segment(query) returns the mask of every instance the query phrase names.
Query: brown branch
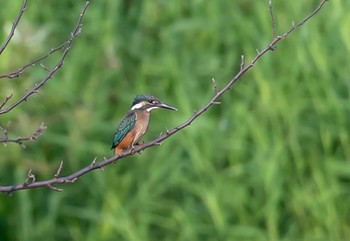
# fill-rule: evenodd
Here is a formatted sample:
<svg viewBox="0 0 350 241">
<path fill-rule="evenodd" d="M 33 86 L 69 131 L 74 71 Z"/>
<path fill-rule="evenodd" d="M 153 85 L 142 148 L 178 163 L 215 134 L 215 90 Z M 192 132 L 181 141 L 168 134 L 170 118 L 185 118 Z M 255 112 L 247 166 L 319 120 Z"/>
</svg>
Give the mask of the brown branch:
<svg viewBox="0 0 350 241">
<path fill-rule="evenodd" d="M 96 162 L 96 158 L 87 166 L 67 176 L 59 178 L 55 177 L 51 179 L 42 181 L 33 181 L 29 183 L 9 186 L 0 186 L 0 192 L 10 193 L 14 191 L 25 189 L 29 189 L 41 187 L 48 187 L 52 189 L 54 185 L 75 182 L 80 176 L 97 169 L 102 169 L 109 164 L 116 163 L 120 159 L 132 155 L 150 147 L 158 145 L 163 141 L 191 124 L 196 119 L 212 106 L 216 104 L 217 99 L 230 89 L 233 84 L 248 71 L 252 68 L 259 59 L 269 51 L 273 50 L 273 46 L 288 36 L 289 34 L 302 25 L 320 11 L 323 6 L 328 0 L 322 0 L 313 12 L 297 24 L 292 26 L 292 28 L 288 30 L 281 36 L 277 36 L 273 38 L 266 48 L 256 54 L 256 56 L 245 66 L 243 62 L 244 58 L 241 58 L 241 67 L 239 71 L 222 89 L 218 90 L 210 100 L 184 122 L 178 126 L 172 129 L 167 131 L 148 143 L 135 147 L 134 150 L 127 150 L 119 155 L 107 159 L 105 158 L 100 162 Z"/>
<path fill-rule="evenodd" d="M 59 166 L 54 176 L 56 178 L 58 178 L 59 177 L 63 167 L 63 161 L 61 161 Z"/>
<path fill-rule="evenodd" d="M 43 122 L 36 131 L 29 136 L 25 137 L 20 137 L 12 139 L 8 137 L 8 135 L 9 123 L 6 128 L 0 127 L 0 129 L 3 133 L 4 137 L 0 138 L 0 143 L 2 143 L 5 145 L 8 143 L 16 143 L 23 146 L 23 143 L 27 141 L 33 141 L 37 139 L 44 131 L 46 128 L 46 127 Z"/>
<path fill-rule="evenodd" d="M 241 71 L 244 67 L 245 65 L 245 59 L 244 55 L 241 55 L 240 68 Z"/>
<path fill-rule="evenodd" d="M 30 169 L 27 174 L 27 176 L 25 180 L 23 185 L 27 185 L 31 183 L 34 183 L 36 181 L 36 177 L 35 176 L 32 172 L 32 169 Z"/>
<path fill-rule="evenodd" d="M 0 111 L 3 107 L 4 106 L 5 106 L 8 101 L 12 98 L 13 94 L 11 94 L 5 97 L 5 98 L 0 105 Z"/>
<path fill-rule="evenodd" d="M 218 92 L 218 88 L 215 78 L 212 78 L 212 81 L 215 92 L 216 94 Z"/>
<path fill-rule="evenodd" d="M 21 97 L 15 101 L 9 106 L 8 107 L 3 109 L 2 107 L 0 110 L 0 115 L 3 114 L 7 113 L 26 100 L 27 100 L 27 98 L 36 93 L 38 93 L 38 91 L 48 80 L 52 78 L 55 73 L 61 68 L 73 42 L 78 35 L 80 34 L 81 30 L 81 23 L 85 14 L 86 11 L 90 3 L 90 1 L 86 1 L 85 5 L 82 10 L 79 17 L 77 22 L 67 41 L 66 41 L 64 45 L 63 52 L 58 62 L 53 68 L 48 71 L 48 73 L 44 79 L 43 79 L 39 82 L 34 84 L 34 86 L 29 90 L 25 91 L 25 94 Z M 3 104 L 5 101 L 5 105 L 8 100 L 4 99 Z"/>
<path fill-rule="evenodd" d="M 20 10 L 14 22 L 13 23 L 12 27 L 8 36 L 3 44 L 0 48 L 0 56 L 2 53 L 5 49 L 11 40 L 14 35 L 15 30 L 25 10 L 26 10 L 27 0 L 23 0 L 23 2 Z"/>
<path fill-rule="evenodd" d="M 35 66 L 37 63 L 47 58 L 54 53 L 59 50 L 64 49 L 64 47 L 70 42 L 68 41 L 70 40 L 66 41 L 59 46 L 55 48 L 52 48 L 49 52 L 42 56 L 24 65 L 17 69 L 6 74 L 4 74 L 0 75 L 0 78 L 8 78 L 10 79 L 18 77 L 24 72 L 27 68 Z"/>
<path fill-rule="evenodd" d="M 272 30 L 272 38 L 275 38 L 276 36 L 276 21 L 273 13 L 272 6 L 272 0 L 269 0 L 268 7 L 268 11 L 271 18 Z"/>
</svg>

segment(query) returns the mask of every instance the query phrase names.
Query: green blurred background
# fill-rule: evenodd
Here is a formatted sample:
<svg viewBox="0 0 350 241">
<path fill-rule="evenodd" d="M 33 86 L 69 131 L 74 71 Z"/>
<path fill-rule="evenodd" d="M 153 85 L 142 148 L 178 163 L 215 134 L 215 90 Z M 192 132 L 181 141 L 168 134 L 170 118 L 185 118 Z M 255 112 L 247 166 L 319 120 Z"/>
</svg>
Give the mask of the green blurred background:
<svg viewBox="0 0 350 241">
<path fill-rule="evenodd" d="M 0 194 L 0 240 L 38 240 L 144 240 L 208 240 L 271 241 L 284 240 L 350 240 L 350 60 L 350 1 L 332 0 L 309 22 L 279 44 L 276 51 L 268 53 L 228 92 L 220 99 L 221 105 L 213 107 L 187 128 L 166 140 L 162 146 L 148 149 L 141 154 L 122 159 L 119 163 L 83 176 L 76 183 L 60 186 L 65 190 L 59 193 L 45 188 L 15 192 L 10 196 Z M 63 175 L 67 175 L 90 163 L 95 156 L 100 159 L 113 156 L 110 148 L 115 126 L 130 107 L 133 97 L 138 93 L 149 93 L 178 108 L 178 112 L 154 111 L 145 141 L 149 140 L 184 121 L 213 95 L 212 76 L 221 88 L 239 69 L 240 55 L 244 54 L 247 61 L 252 59 L 258 49 L 264 48 L 271 38 L 271 24 L 266 1 L 229 0 L 211 1 L 196 0 L 190 1 L 128 1 L 92 1 L 84 19 L 82 33 L 73 44 L 62 69 L 34 96 L 14 110 L 0 118 L 0 125 L 5 126 L 11 120 L 10 137 L 30 135 L 43 121 L 48 128 L 36 142 L 26 143 L 26 149 L 14 144 L 0 147 L 0 185 L 22 183 L 31 167 L 39 180 L 52 178 L 60 161 L 64 161 Z M 73 0 L 68 1 L 38 0 L 30 1 L 12 42 L 0 57 L 0 73 L 6 73 L 40 56 L 67 39 L 85 2 Z M 273 1 L 278 35 L 312 11 L 319 1 Z M 0 79 L 0 99 L 12 93 L 17 97 L 46 75 L 45 71 L 37 65 L 16 79 Z M 1 42 L 5 39 L 22 2 L 0 0 L 0 34 Z M 52 67 L 61 55 L 55 54 L 42 63 L 47 67 Z"/>
</svg>

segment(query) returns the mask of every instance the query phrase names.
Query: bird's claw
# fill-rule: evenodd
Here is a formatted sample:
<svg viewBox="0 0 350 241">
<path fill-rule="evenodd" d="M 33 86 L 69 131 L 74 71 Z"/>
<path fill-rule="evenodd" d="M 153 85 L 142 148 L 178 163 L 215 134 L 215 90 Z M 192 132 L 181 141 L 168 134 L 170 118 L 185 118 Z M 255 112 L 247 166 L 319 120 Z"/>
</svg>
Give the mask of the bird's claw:
<svg viewBox="0 0 350 241">
<path fill-rule="evenodd" d="M 134 155 L 136 153 L 135 146 L 138 147 L 142 146 L 143 145 L 139 143 L 135 143 L 135 144 L 131 146 L 131 155 Z M 140 155 L 142 152 L 142 150 L 137 151 Z"/>
<path fill-rule="evenodd" d="M 135 153 L 135 149 L 134 145 L 132 145 L 131 150 L 131 155 L 134 155 Z"/>
</svg>

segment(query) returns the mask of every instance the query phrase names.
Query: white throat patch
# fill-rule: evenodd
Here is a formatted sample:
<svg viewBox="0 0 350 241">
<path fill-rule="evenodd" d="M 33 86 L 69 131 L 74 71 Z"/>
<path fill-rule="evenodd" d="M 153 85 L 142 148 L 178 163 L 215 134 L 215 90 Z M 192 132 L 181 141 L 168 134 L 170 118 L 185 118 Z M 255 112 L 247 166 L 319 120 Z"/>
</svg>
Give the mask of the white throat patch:
<svg viewBox="0 0 350 241">
<path fill-rule="evenodd" d="M 159 108 L 160 107 L 155 106 L 155 107 L 148 108 L 147 111 L 150 112 L 151 110 Z"/>
</svg>

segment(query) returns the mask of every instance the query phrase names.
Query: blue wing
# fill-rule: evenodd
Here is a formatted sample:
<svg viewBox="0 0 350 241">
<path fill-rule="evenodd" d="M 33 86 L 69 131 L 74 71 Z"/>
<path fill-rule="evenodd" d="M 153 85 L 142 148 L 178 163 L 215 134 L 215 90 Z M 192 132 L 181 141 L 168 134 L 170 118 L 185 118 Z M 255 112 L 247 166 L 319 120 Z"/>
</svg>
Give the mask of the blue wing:
<svg viewBox="0 0 350 241">
<path fill-rule="evenodd" d="M 134 127 L 136 118 L 136 114 L 133 112 L 129 112 L 122 120 L 119 125 L 116 129 L 113 141 L 112 147 L 111 149 L 115 148 L 123 139 L 130 130 Z"/>
</svg>

